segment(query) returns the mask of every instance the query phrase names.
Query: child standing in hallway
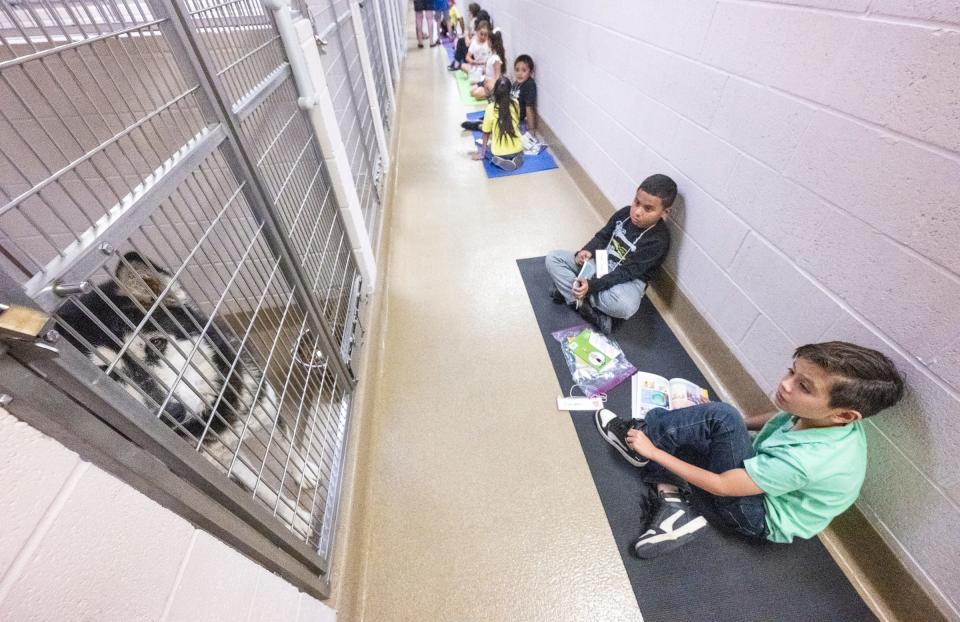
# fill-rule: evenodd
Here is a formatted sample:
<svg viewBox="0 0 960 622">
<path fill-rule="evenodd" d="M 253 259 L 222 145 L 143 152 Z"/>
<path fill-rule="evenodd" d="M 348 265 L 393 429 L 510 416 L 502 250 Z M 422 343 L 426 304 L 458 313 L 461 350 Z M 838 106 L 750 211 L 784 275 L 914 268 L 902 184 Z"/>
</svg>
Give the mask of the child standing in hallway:
<svg viewBox="0 0 960 622">
<path fill-rule="evenodd" d="M 434 4 L 434 0 L 414 0 L 415 22 L 416 35 L 418 48 L 423 48 L 423 36 L 427 33 L 432 48 L 436 35 L 436 27 L 433 10 Z"/>
</svg>

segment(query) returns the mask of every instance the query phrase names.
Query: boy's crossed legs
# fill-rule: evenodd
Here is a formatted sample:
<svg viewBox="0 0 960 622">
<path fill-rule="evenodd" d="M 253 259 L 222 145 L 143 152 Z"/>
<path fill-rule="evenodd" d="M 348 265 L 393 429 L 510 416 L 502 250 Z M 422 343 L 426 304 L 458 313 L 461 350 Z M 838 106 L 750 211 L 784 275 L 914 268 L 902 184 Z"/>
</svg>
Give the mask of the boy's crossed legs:
<svg viewBox="0 0 960 622">
<path fill-rule="evenodd" d="M 646 284 L 638 279 L 619 284 L 595 294 L 588 294 L 589 303 L 599 313 L 596 324 L 606 333 L 610 332 L 609 318 L 627 319 L 633 316 L 639 308 L 645 291 Z M 546 267 L 558 291 L 567 304 L 573 304 L 576 299 L 572 292 L 572 287 L 582 267 L 576 264 L 574 252 L 557 250 L 547 254 L 545 261 Z"/>
<path fill-rule="evenodd" d="M 742 416 L 731 406 L 717 401 L 672 411 L 657 409 L 648 412 L 645 420 L 624 421 L 608 410 L 597 411 L 596 422 L 601 435 L 632 464 L 644 468 L 643 481 L 657 486 L 660 503 L 646 531 L 634 546 L 639 557 L 646 558 L 654 557 L 680 546 L 698 535 L 706 525 L 704 518 L 696 514 L 679 490 L 688 485 L 658 464 L 646 461 L 626 445 L 626 431 L 633 427 L 641 429 L 657 447 L 692 464 L 716 473 L 743 467 L 744 461 L 755 454 Z M 763 496 L 719 497 L 704 492 L 704 510 L 719 524 L 749 538 L 764 539 L 767 534 Z"/>
</svg>

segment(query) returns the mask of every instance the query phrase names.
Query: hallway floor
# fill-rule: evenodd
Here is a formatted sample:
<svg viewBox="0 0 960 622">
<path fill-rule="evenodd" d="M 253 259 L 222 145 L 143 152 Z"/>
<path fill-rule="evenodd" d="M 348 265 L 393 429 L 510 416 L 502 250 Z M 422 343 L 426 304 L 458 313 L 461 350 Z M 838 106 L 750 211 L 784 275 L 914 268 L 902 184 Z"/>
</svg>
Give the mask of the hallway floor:
<svg viewBox="0 0 960 622">
<path fill-rule="evenodd" d="M 468 109 L 458 101 L 455 82 L 445 69 L 443 47 L 418 49 L 410 38 L 399 92 L 398 187 L 384 233 L 388 240 L 381 264 L 385 270 L 382 342 L 366 344 L 377 349 L 378 367 L 368 377 L 373 394 L 367 403 L 361 445 L 368 488 L 357 510 L 367 541 L 350 543 L 365 554 L 360 577 L 353 578 L 353 607 L 340 607 L 344 620 L 376 622 L 637 620 L 642 619 L 568 414 L 554 408 L 559 389 L 514 260 L 543 254 L 555 248 L 577 248 L 602 224 L 564 169 L 490 180 L 470 157 L 471 138 L 458 127 Z"/>
</svg>

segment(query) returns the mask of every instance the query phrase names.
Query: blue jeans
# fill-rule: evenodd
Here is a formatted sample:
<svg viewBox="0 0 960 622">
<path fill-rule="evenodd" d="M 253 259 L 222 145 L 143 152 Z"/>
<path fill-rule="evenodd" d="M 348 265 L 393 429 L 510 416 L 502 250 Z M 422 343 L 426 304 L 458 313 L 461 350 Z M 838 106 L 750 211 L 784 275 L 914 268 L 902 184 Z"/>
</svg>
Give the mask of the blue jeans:
<svg viewBox="0 0 960 622">
<path fill-rule="evenodd" d="M 595 294 L 590 294 L 591 302 L 595 308 L 609 316 L 622 319 L 626 319 L 633 316 L 639 308 L 647 285 L 641 280 L 631 280 L 614 286 Z M 569 251 L 558 250 L 549 252 L 545 258 L 546 268 L 558 290 L 563 296 L 567 303 L 573 303 L 575 299 L 572 293 L 572 286 L 580 270 L 575 261 L 575 253 Z"/>
<path fill-rule="evenodd" d="M 657 447 L 687 462 L 715 473 L 722 473 L 732 469 L 743 468 L 745 460 L 755 455 L 750 437 L 739 411 L 729 405 L 717 401 L 672 411 L 655 409 L 647 413 L 643 431 Z M 720 497 L 698 490 L 706 518 L 748 537 L 762 539 L 766 537 L 765 509 L 762 494 L 740 497 Z M 644 469 L 643 479 L 649 483 L 667 483 L 683 485 L 683 481 L 660 465 L 652 461 Z"/>
</svg>

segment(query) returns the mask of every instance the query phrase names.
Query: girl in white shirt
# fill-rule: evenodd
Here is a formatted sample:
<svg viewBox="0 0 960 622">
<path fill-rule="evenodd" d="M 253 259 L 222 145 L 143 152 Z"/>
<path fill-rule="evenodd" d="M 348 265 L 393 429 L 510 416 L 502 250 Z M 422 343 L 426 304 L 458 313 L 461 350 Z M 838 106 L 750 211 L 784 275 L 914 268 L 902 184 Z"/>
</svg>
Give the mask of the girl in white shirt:
<svg viewBox="0 0 960 622">
<path fill-rule="evenodd" d="M 465 62 L 461 65 L 461 70 L 465 72 L 469 77 L 471 84 L 475 84 L 482 79 L 487 59 L 490 54 L 490 28 L 488 22 L 480 22 L 477 27 L 475 35 L 469 46 Z"/>
<path fill-rule="evenodd" d="M 485 99 L 492 93 L 494 84 L 503 73 L 503 61 L 506 57 L 503 42 L 502 33 L 496 28 L 490 36 L 490 52 L 483 66 L 483 71 L 476 81 L 471 75 L 471 95 L 477 99 Z"/>
</svg>

